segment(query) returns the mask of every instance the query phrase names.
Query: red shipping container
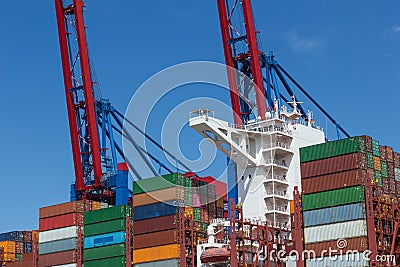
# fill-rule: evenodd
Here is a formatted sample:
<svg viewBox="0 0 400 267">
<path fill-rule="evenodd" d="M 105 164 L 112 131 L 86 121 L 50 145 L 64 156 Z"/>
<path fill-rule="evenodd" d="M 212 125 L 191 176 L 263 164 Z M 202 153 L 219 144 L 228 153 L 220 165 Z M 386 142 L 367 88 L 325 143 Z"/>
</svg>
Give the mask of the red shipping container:
<svg viewBox="0 0 400 267">
<path fill-rule="evenodd" d="M 394 152 L 394 163 L 395 167 L 400 167 L 400 154 L 396 152 Z"/>
<path fill-rule="evenodd" d="M 345 242 L 341 243 L 338 243 L 338 240 L 329 241 L 325 242 L 310 244 L 305 245 L 305 250 L 310 251 L 314 251 L 315 253 L 316 258 L 318 258 L 322 256 L 322 251 L 325 250 L 325 256 L 328 256 L 326 251 L 328 251 L 330 247 L 331 249 L 331 255 L 336 255 L 341 254 L 341 249 L 344 256 L 348 251 L 352 250 L 353 251 L 358 251 L 362 252 L 368 249 L 368 241 L 366 237 L 359 237 L 357 238 L 353 238 L 345 239 Z M 333 251 L 336 250 L 335 252 Z"/>
<path fill-rule="evenodd" d="M 177 220 L 176 215 L 168 215 L 170 216 L 166 216 L 158 217 L 150 219 L 137 221 L 134 222 L 134 234 L 137 235 L 154 232 L 163 231 L 173 229 L 177 229 Z"/>
<path fill-rule="evenodd" d="M 86 200 L 81 200 L 79 201 L 69 202 L 61 204 L 46 207 L 40 208 L 39 213 L 39 217 L 40 219 L 44 218 L 57 216 L 65 214 L 74 213 L 78 212 L 82 213 L 89 210 L 90 205 L 90 201 Z"/>
<path fill-rule="evenodd" d="M 76 213 L 71 213 L 69 214 L 65 214 L 60 216 L 52 217 L 41 219 L 39 221 L 39 231 L 42 231 L 41 232 L 55 229 L 64 228 L 66 227 L 78 225 L 78 214 Z"/>
<path fill-rule="evenodd" d="M 320 176 L 310 178 L 302 179 L 301 181 L 303 194 L 309 194 L 319 192 L 332 190 L 346 187 L 350 187 L 359 185 L 363 185 L 366 177 L 366 171 L 358 169 L 359 170 L 355 170 L 347 171 L 336 173 Z"/>
<path fill-rule="evenodd" d="M 33 260 L 26 260 L 22 261 L 19 261 L 15 262 L 7 263 L 7 267 L 31 267 L 35 266 Z"/>
<path fill-rule="evenodd" d="M 380 157 L 383 161 L 387 161 L 387 157 L 386 148 L 385 146 L 381 146 L 380 149 Z"/>
<path fill-rule="evenodd" d="M 327 158 L 319 160 L 309 162 L 301 163 L 301 177 L 306 178 L 334 173 L 339 172 L 357 169 L 366 169 L 366 159 L 365 154 L 359 153 L 354 153 L 335 157 Z"/>
<path fill-rule="evenodd" d="M 134 249 L 139 249 L 143 248 L 159 246 L 171 244 L 177 244 L 178 242 L 179 235 L 179 231 L 176 229 L 172 230 L 169 230 L 144 234 L 138 235 L 134 235 L 133 239 Z"/>
<path fill-rule="evenodd" d="M 364 139 L 366 147 L 366 151 L 368 152 L 372 152 L 372 137 L 364 135 L 364 136 L 361 137 Z"/>
<path fill-rule="evenodd" d="M 388 162 L 393 162 L 394 158 L 393 152 L 393 148 L 387 146 L 385 147 L 386 151 L 386 158 Z"/>
<path fill-rule="evenodd" d="M 39 256 L 38 265 L 38 267 L 43 267 L 60 265 L 72 263 L 76 262 L 76 253 L 78 253 L 74 250 L 70 250 L 70 251 L 48 254 Z"/>
</svg>

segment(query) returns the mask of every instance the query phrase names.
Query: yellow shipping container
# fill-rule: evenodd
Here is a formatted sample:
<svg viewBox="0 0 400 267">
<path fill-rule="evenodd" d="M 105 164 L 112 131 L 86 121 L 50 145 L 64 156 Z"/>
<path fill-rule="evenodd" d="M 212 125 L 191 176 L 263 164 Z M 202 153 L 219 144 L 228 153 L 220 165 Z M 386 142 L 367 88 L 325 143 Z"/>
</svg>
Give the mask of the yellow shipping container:
<svg viewBox="0 0 400 267">
<path fill-rule="evenodd" d="M 193 212 L 194 214 L 193 207 L 185 207 L 185 214 L 190 215 L 193 217 Z"/>
<path fill-rule="evenodd" d="M 4 249 L 4 253 L 16 254 L 14 253 L 16 253 L 16 242 L 14 241 L 2 241 L 4 242 L 0 242 L 0 247 L 3 247 Z M 14 256 L 15 259 L 15 254 Z"/>
<path fill-rule="evenodd" d="M 294 214 L 294 200 L 290 200 L 290 214 Z"/>
<path fill-rule="evenodd" d="M 169 245 L 153 247 L 135 250 L 133 252 L 133 264 L 148 262 L 165 260 L 169 259 L 180 258 L 180 245 L 178 244 L 171 244 L 173 245 Z"/>
<path fill-rule="evenodd" d="M 184 200 L 184 189 L 179 187 L 170 187 L 172 188 L 163 189 L 141 194 L 134 195 L 133 200 L 133 206 L 141 206 L 153 204 L 159 202 L 163 202 L 177 199 L 180 200 Z"/>
<path fill-rule="evenodd" d="M 15 262 L 16 260 L 16 254 L 14 253 L 4 253 L 4 261 L 7 262 Z"/>
</svg>

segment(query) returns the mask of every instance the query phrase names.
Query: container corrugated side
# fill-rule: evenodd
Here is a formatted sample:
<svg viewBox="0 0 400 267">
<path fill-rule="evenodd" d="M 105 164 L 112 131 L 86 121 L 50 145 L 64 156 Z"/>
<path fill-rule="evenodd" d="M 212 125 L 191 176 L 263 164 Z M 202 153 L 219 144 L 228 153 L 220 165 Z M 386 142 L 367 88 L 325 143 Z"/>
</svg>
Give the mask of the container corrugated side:
<svg viewBox="0 0 400 267">
<path fill-rule="evenodd" d="M 141 206 L 153 204 L 159 202 L 164 202 L 177 199 L 178 200 L 185 200 L 185 189 L 181 187 L 175 187 L 177 186 L 149 192 L 146 193 L 136 194 L 133 197 L 133 206 Z"/>
<path fill-rule="evenodd" d="M 87 249 L 97 247 L 106 246 L 123 243 L 126 241 L 126 235 L 125 231 L 120 231 L 122 232 L 109 233 L 95 236 L 87 237 L 84 238 L 84 249 Z"/>
<path fill-rule="evenodd" d="M 160 232 L 151 233 L 139 235 L 134 235 L 133 239 L 134 241 L 134 249 L 138 249 L 150 247 L 159 246 L 178 243 L 179 232 L 175 229 L 176 230 L 168 230 Z"/>
<path fill-rule="evenodd" d="M 303 195 L 313 193 L 332 190 L 338 189 L 346 187 L 350 187 L 359 185 L 363 185 L 364 180 L 366 177 L 366 171 L 358 169 L 356 170 L 347 171 L 336 173 L 330 174 L 303 179 L 301 181 L 302 187 L 302 191 Z"/>
<path fill-rule="evenodd" d="M 114 245 L 102 247 L 87 249 L 84 250 L 84 260 L 85 262 L 95 260 L 114 257 L 125 256 L 126 251 L 126 247 L 125 244 L 116 244 L 118 245 Z"/>
<path fill-rule="evenodd" d="M 35 266 L 33 262 L 33 260 L 27 260 L 23 261 L 13 262 L 7 263 L 7 267 L 30 267 Z"/>
<path fill-rule="evenodd" d="M 109 233 L 123 231 L 125 231 L 126 227 L 126 220 L 127 219 L 124 218 L 120 219 L 109 221 L 92 224 L 86 225 L 84 227 L 84 234 L 86 237 L 91 236 L 99 235 Z"/>
<path fill-rule="evenodd" d="M 115 257 L 98 260 L 89 261 L 84 263 L 84 266 L 87 267 L 126 267 L 126 258 L 125 256 L 121 256 L 119 257 Z"/>
<path fill-rule="evenodd" d="M 40 255 L 38 261 L 38 267 L 44 267 L 51 266 L 64 265 L 76 262 L 76 251 L 74 250 L 69 250 L 71 251 L 67 251 L 56 253 L 48 254 L 44 255 Z"/>
<path fill-rule="evenodd" d="M 78 227 L 76 226 L 73 226 L 69 227 L 63 228 L 41 232 L 39 234 L 39 243 L 42 243 L 54 241 L 63 239 L 67 239 L 77 237 L 78 232 Z"/>
<path fill-rule="evenodd" d="M 42 231 L 47 231 L 55 229 L 64 228 L 72 226 L 77 225 L 78 219 L 78 214 L 76 213 L 68 213 L 70 214 L 66 214 L 58 216 L 45 218 L 39 220 L 39 230 Z"/>
<path fill-rule="evenodd" d="M 8 253 L 15 254 L 16 252 L 16 242 L 14 241 L 3 241 L 1 242 L 0 243 L 0 247 L 3 247 L 4 251 L 4 253 Z"/>
<path fill-rule="evenodd" d="M 78 212 L 82 213 L 86 211 L 88 206 L 88 201 L 81 200 L 79 201 L 69 202 L 55 205 L 41 208 L 39 210 L 39 217 L 40 219 L 57 216 L 70 213 L 74 213 Z"/>
<path fill-rule="evenodd" d="M 308 227 L 334 223 L 364 219 L 365 217 L 365 208 L 364 203 L 356 203 L 354 204 L 346 205 L 314 210 L 306 211 L 303 214 L 303 222 L 305 227 Z"/>
<path fill-rule="evenodd" d="M 84 215 L 84 221 L 85 225 L 90 224 L 118 219 L 125 218 L 129 216 L 132 216 L 132 210 L 131 206 L 125 205 L 120 205 L 122 206 L 118 206 L 87 212 Z"/>
<path fill-rule="evenodd" d="M 349 187 L 341 189 L 334 190 L 311 194 L 304 195 L 302 198 L 302 205 L 303 211 L 330 207 L 343 205 L 361 202 L 365 202 L 364 192 L 364 188 L 361 186 L 354 187 Z"/>
<path fill-rule="evenodd" d="M 186 178 L 181 174 L 174 173 L 176 174 L 172 174 L 155 177 L 141 180 L 133 182 L 133 188 L 132 186 L 133 195 L 144 193 L 176 186 L 179 185 L 184 185 Z"/>
<path fill-rule="evenodd" d="M 2 233 L 0 235 L 0 242 L 3 241 L 10 241 L 23 242 L 24 234 L 24 232 L 22 231 L 14 231 L 10 232 Z"/>
<path fill-rule="evenodd" d="M 153 247 L 141 249 L 134 250 L 133 253 L 133 264 L 141 263 L 146 262 L 158 261 L 170 259 L 176 259 L 180 257 L 180 245 L 178 244 L 172 244 L 174 245 L 169 245 Z"/>
<path fill-rule="evenodd" d="M 170 215 L 168 216 L 158 217 L 150 219 L 137 221 L 134 222 L 134 234 L 137 235 L 154 232 L 163 231 L 173 229 L 177 229 L 177 215 Z"/>
<path fill-rule="evenodd" d="M 301 175 L 302 179 L 307 178 L 340 172 L 352 170 L 357 169 L 366 169 L 366 159 L 365 154 L 359 153 L 354 153 L 335 157 L 323 159 L 318 160 L 304 163 L 301 163 Z"/>
<path fill-rule="evenodd" d="M 305 162 L 314 161 L 319 159 L 333 157 L 346 154 L 350 154 L 356 152 L 361 152 L 365 153 L 365 144 L 364 140 L 360 137 L 354 137 L 352 138 L 342 139 L 340 140 L 328 142 L 311 146 L 305 147 L 300 149 L 300 158 L 301 162 Z"/>
<path fill-rule="evenodd" d="M 143 263 L 134 264 L 133 267 L 175 267 L 179 266 L 180 260 L 178 259 L 169 259 L 171 260 L 158 261 Z"/>
<path fill-rule="evenodd" d="M 345 254 L 350 251 L 357 251 L 362 252 L 368 249 L 368 241 L 367 237 L 359 237 L 355 238 L 346 238 L 345 241 L 340 241 L 336 240 L 324 242 L 309 244 L 305 245 L 305 250 L 316 253 L 309 256 L 312 258 L 319 257 L 331 249 L 331 255 Z"/>
<path fill-rule="evenodd" d="M 344 238 L 361 237 L 367 235 L 367 228 L 365 220 L 358 220 L 356 221 L 352 221 L 340 223 L 310 227 L 304 228 L 304 240 L 305 244 L 315 243 L 325 241 L 336 240 Z"/>
<path fill-rule="evenodd" d="M 337 256 L 337 259 L 333 259 L 332 257 L 317 258 L 309 260 L 306 261 L 306 266 L 309 267 L 328 267 L 326 266 L 333 267 L 365 267 L 369 266 L 369 261 L 365 260 L 365 255 L 362 254 L 364 253 L 356 253 L 358 254 L 344 255 Z"/>
<path fill-rule="evenodd" d="M 177 214 L 179 210 L 179 207 L 165 203 L 158 203 L 154 204 L 143 206 L 134 207 L 134 221 L 144 220 L 147 219 L 175 214 Z"/>
<path fill-rule="evenodd" d="M 57 240 L 57 241 L 42 243 L 39 244 L 39 255 L 49 254 L 59 252 L 65 251 L 72 250 L 76 249 L 77 245 L 77 239 L 75 238 L 71 238 L 69 239 Z"/>
</svg>

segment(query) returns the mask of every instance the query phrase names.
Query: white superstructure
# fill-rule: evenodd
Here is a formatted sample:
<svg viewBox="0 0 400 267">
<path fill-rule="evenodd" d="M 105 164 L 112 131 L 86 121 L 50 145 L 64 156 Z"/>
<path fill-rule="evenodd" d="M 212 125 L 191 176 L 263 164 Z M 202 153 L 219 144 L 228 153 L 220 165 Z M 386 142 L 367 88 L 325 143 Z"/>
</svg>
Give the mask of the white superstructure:
<svg viewBox="0 0 400 267">
<path fill-rule="evenodd" d="M 283 109 L 275 115 L 267 113 L 267 119 L 262 121 L 255 121 L 239 127 L 215 118 L 212 111 L 205 109 L 193 111 L 190 121 L 190 126 L 206 138 L 212 141 L 219 149 L 236 163 L 239 200 L 243 205 L 244 217 L 264 220 L 281 227 L 290 227 L 290 202 L 293 198 L 293 192 L 294 186 L 300 186 L 300 162 L 299 147 L 325 142 L 325 136 L 323 131 L 314 127 L 310 123 L 306 124 L 299 123 L 299 114 L 295 104 L 294 112 Z"/>
</svg>

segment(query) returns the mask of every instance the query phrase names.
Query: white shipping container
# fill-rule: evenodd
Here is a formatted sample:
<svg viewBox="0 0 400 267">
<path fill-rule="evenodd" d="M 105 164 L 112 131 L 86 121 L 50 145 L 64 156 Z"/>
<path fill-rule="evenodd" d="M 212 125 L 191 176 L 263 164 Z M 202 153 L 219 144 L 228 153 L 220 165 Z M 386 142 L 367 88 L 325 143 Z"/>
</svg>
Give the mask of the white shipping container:
<svg viewBox="0 0 400 267">
<path fill-rule="evenodd" d="M 39 243 L 42 243 L 54 241 L 64 239 L 68 239 L 77 237 L 77 226 L 73 226 L 69 227 L 63 228 L 58 229 L 41 232 L 39 234 Z"/>
<path fill-rule="evenodd" d="M 368 257 L 362 253 L 357 253 L 353 254 L 345 255 L 347 254 L 336 256 L 312 259 L 307 260 L 306 262 L 306 266 L 309 267 L 328 267 L 326 266 L 333 267 L 364 267 L 369 266 L 369 264 Z"/>
<path fill-rule="evenodd" d="M 315 243 L 317 242 L 333 240 L 344 239 L 349 239 L 347 238 L 366 236 L 367 234 L 367 228 L 365 220 L 355 220 L 357 221 L 352 221 L 340 223 L 310 227 L 304 229 L 304 238 L 305 244 Z"/>
<path fill-rule="evenodd" d="M 395 175 L 395 180 L 400 181 L 400 168 L 395 167 L 394 169 Z"/>
</svg>

